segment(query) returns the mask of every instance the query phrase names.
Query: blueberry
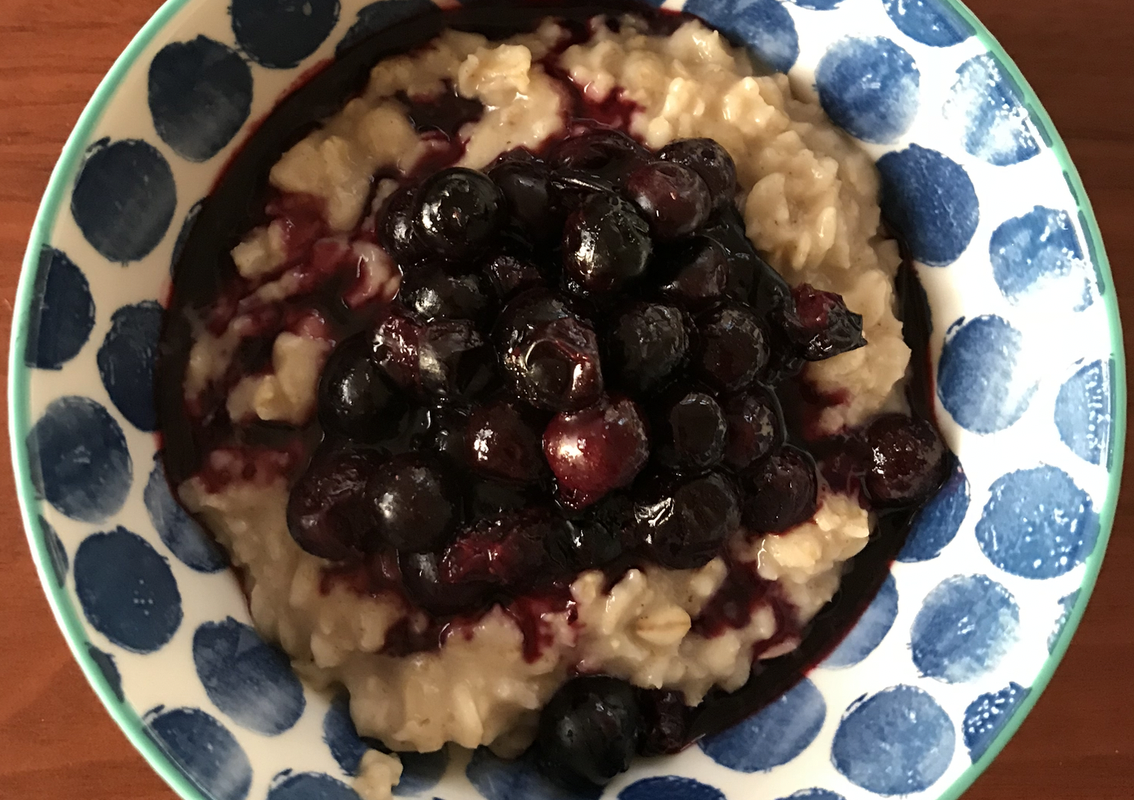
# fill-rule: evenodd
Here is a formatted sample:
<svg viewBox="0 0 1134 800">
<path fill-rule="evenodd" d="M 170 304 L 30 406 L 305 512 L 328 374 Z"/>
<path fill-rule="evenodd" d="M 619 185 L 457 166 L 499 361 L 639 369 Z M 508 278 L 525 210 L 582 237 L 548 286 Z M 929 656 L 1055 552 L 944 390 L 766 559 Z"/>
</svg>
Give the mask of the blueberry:
<svg viewBox="0 0 1134 800">
<path fill-rule="evenodd" d="M 344 450 L 320 450 L 315 454 L 306 470 L 291 489 L 287 509 L 287 522 L 290 533 L 299 546 L 312 555 L 330 560 L 345 560 L 359 557 L 377 547 L 373 514 L 368 507 L 367 482 L 381 467 L 381 459 L 375 453 Z"/>
<path fill-rule="evenodd" d="M 531 156 L 524 151 L 519 151 L 528 157 L 518 155 L 501 159 L 489 169 L 488 175 L 499 188 L 504 199 L 507 212 L 513 223 L 526 235 L 536 242 L 545 240 L 555 232 L 555 223 L 551 205 L 551 187 L 548 169 L 542 161 Z"/>
<path fill-rule="evenodd" d="M 728 436 L 725 451 L 725 462 L 734 469 L 742 469 L 765 457 L 783 444 L 785 437 L 784 421 L 779 402 L 771 391 L 757 386 L 745 393 L 730 398 L 725 406 L 728 429 Z"/>
<path fill-rule="evenodd" d="M 418 348 L 418 370 L 423 391 L 436 398 L 463 401 L 473 400 L 487 393 L 497 385 L 496 356 L 470 320 L 443 319 L 432 322 L 421 330 Z"/>
<path fill-rule="evenodd" d="M 663 485 L 645 489 L 635 505 L 635 516 L 638 534 L 648 554 L 658 563 L 674 569 L 688 569 L 703 566 L 719 553 L 726 539 L 739 528 L 741 513 L 736 491 L 728 479 L 719 473 L 712 473 L 672 486 Z"/>
<path fill-rule="evenodd" d="M 435 551 L 447 543 L 460 521 L 462 512 L 459 488 L 441 461 L 428 455 L 409 453 L 395 456 L 382 465 L 370 478 L 365 490 L 370 506 L 369 517 L 373 519 L 378 533 L 384 543 L 401 551 L 414 552 Z"/>
<path fill-rule="evenodd" d="M 445 318 L 467 319 L 478 323 L 483 322 L 492 309 L 490 290 L 483 277 L 474 273 L 456 273 L 436 265 L 420 265 L 405 272 L 398 295 L 403 305 L 424 321 Z"/>
<path fill-rule="evenodd" d="M 622 555 L 622 544 L 619 530 L 594 519 L 585 519 L 571 522 L 558 529 L 559 536 L 546 542 L 550 558 L 563 573 L 574 575 L 583 571 L 602 567 Z"/>
<path fill-rule="evenodd" d="M 454 261 L 471 258 L 484 251 L 498 233 L 505 216 L 505 201 L 496 184 L 484 174 L 468 169 L 454 167 L 435 173 L 422 184 L 416 195 L 415 214 L 417 237 L 425 248 L 444 259 Z"/>
<path fill-rule="evenodd" d="M 378 441 L 393 436 L 408 408 L 405 396 L 374 360 L 369 337 L 364 333 L 347 338 L 335 348 L 324 366 L 318 389 L 319 419 L 325 429 L 352 439 L 367 441 Z"/>
<path fill-rule="evenodd" d="M 871 454 L 865 484 L 872 501 L 880 505 L 914 503 L 926 500 L 946 478 L 945 448 L 932 425 L 926 421 L 895 413 L 884 415 L 874 420 L 867 429 L 866 440 Z"/>
<path fill-rule="evenodd" d="M 516 394 L 533 405 L 553 412 L 583 408 L 596 400 L 603 390 L 603 384 L 597 338 L 590 324 L 575 316 L 561 299 L 546 290 L 536 289 L 522 294 L 508 304 L 498 320 L 493 336 L 505 376 Z"/>
<path fill-rule="evenodd" d="M 783 304 L 780 309 L 779 321 L 786 338 L 797 356 L 808 361 L 818 361 L 862 347 L 867 343 L 862 333 L 862 316 L 848 310 L 839 294 L 815 290 L 810 284 L 797 285 L 792 291 L 792 302 Z"/>
<path fill-rule="evenodd" d="M 660 291 L 667 297 L 693 311 L 701 311 L 724 298 L 729 286 L 729 264 L 723 248 L 714 240 L 707 237 L 696 237 L 688 242 L 677 246 L 663 257 L 659 266 L 665 277 Z"/>
<path fill-rule="evenodd" d="M 470 413 L 466 437 L 467 449 L 466 461 L 480 474 L 492 478 L 523 483 L 539 482 L 545 477 L 547 470 L 541 447 L 541 427 L 538 417 L 520 405 L 506 400 L 498 400 L 487 405 L 474 408 Z"/>
<path fill-rule="evenodd" d="M 643 165 L 629 175 L 625 183 L 625 195 L 634 203 L 648 222 L 654 237 L 661 240 L 679 239 L 693 233 L 707 221 L 712 205 L 712 199 L 707 185 L 695 171 L 678 163 L 662 161 Z"/>
<path fill-rule="evenodd" d="M 591 174 L 607 181 L 619 182 L 632 171 L 649 159 L 649 151 L 625 133 L 615 130 L 601 129 L 570 137 L 562 141 L 552 149 L 550 160 L 552 166 L 558 170 L 568 170 Z"/>
<path fill-rule="evenodd" d="M 770 352 L 763 329 L 756 315 L 747 307 L 737 304 L 730 304 L 702 316 L 698 321 L 700 343 L 695 363 L 701 376 L 715 386 L 726 391 L 739 391 L 749 386 L 759 378 L 769 362 Z"/>
<path fill-rule="evenodd" d="M 661 689 L 639 691 L 638 695 L 643 721 L 643 736 L 639 744 L 638 753 L 644 756 L 653 756 L 678 753 L 689 743 L 689 728 L 693 709 L 685 704 L 683 692 Z"/>
<path fill-rule="evenodd" d="M 467 449 L 466 440 L 468 425 L 468 416 L 465 410 L 449 406 L 442 406 L 430 410 L 428 427 L 423 438 L 417 443 L 420 449 L 428 450 L 443 456 L 453 464 L 461 466 L 467 466 Z"/>
<path fill-rule="evenodd" d="M 614 195 L 604 193 L 591 195 L 568 218 L 564 228 L 563 249 L 563 266 L 572 287 L 579 294 L 601 294 L 618 290 L 645 272 L 651 249 L 648 225 L 631 204 Z"/>
<path fill-rule="evenodd" d="M 696 172 L 704 181 L 712 197 L 713 204 L 719 206 L 733 203 L 737 193 L 737 176 L 735 164 L 726 150 L 714 140 L 705 138 L 677 140 L 662 148 L 658 155 L 663 161 L 679 164 Z"/>
<path fill-rule="evenodd" d="M 811 518 L 817 508 L 817 475 L 814 461 L 808 453 L 791 445 L 785 445 L 779 452 L 742 472 L 740 478 L 743 496 L 742 517 L 745 525 L 751 532 L 770 533 L 782 532 Z"/>
<path fill-rule="evenodd" d="M 457 537 L 445 550 L 439 562 L 441 580 L 452 583 L 492 586 L 509 593 L 521 593 L 534 587 L 546 585 L 568 575 L 550 557 L 547 544 L 564 536 L 561 529 L 570 524 L 548 508 L 535 506 L 480 519 L 471 526 L 461 531 Z"/>
<path fill-rule="evenodd" d="M 616 318 L 606 339 L 606 362 L 604 366 L 614 383 L 630 392 L 643 393 L 654 390 L 685 364 L 691 346 L 688 321 L 679 309 L 668 305 L 652 303 L 635 303 Z"/>
<path fill-rule="evenodd" d="M 748 304 L 756 315 L 762 319 L 790 298 L 790 289 L 784 280 L 757 252 L 746 234 L 744 221 L 734 206 L 727 205 L 717 211 L 700 233 L 717 242 L 724 251 L 729 264 L 729 273 L 727 295 L 733 299 Z"/>
<path fill-rule="evenodd" d="M 518 512 L 530 506 L 546 501 L 546 493 L 541 486 L 522 485 L 512 481 L 501 481 L 489 478 L 475 479 L 470 476 L 466 520 L 472 521 L 502 514 L 506 512 Z"/>
<path fill-rule="evenodd" d="M 419 347 L 422 329 L 418 324 L 408 317 L 398 313 L 390 313 L 380 321 L 371 337 L 371 344 L 375 361 L 386 375 L 404 390 L 415 390 L 420 381 L 419 366 Z"/>
<path fill-rule="evenodd" d="M 573 508 L 581 508 L 591 504 L 610 491 L 627 486 L 633 481 L 648 459 L 649 447 L 645 424 L 641 413 L 633 401 L 625 397 L 605 398 L 581 411 L 559 414 L 548 425 L 543 436 L 544 453 L 555 477 L 561 502 Z"/>
<path fill-rule="evenodd" d="M 490 602 L 491 586 L 470 582 L 452 582 L 444 580 L 441 575 L 438 555 L 430 552 L 422 553 L 403 552 L 398 554 L 398 563 L 403 587 L 409 600 L 433 615 L 446 616 L 457 614 L 474 614 Z"/>
<path fill-rule="evenodd" d="M 697 471 L 706 469 L 719 463 L 724 454 L 728 432 L 728 425 L 723 411 L 715 399 L 707 392 L 680 390 L 664 407 L 655 432 L 661 443 L 659 455 L 664 464 L 683 471 Z"/>
<path fill-rule="evenodd" d="M 402 186 L 387 199 L 380 226 L 380 241 L 384 248 L 402 265 L 418 261 L 423 256 L 423 247 L 417 236 L 414 222 L 416 186 Z"/>
<path fill-rule="evenodd" d="M 483 270 L 497 298 L 503 301 L 529 289 L 539 287 L 544 283 L 544 279 L 538 268 L 529 261 L 510 254 L 502 253 L 492 258 L 484 265 Z"/>
<path fill-rule="evenodd" d="M 590 787 L 604 785 L 629 768 L 641 736 L 641 717 L 634 689 L 626 681 L 604 676 L 583 676 L 574 678 L 558 690 L 541 712 L 536 744 L 538 761 L 542 771 L 554 780 L 569 787 L 584 790 Z"/>
</svg>

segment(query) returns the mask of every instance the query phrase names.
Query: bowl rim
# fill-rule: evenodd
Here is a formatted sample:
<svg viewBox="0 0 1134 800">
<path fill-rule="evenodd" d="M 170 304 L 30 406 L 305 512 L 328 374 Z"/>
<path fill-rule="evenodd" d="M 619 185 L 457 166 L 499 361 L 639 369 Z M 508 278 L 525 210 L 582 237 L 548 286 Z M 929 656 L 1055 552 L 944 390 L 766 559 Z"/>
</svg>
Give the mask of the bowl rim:
<svg viewBox="0 0 1134 800">
<path fill-rule="evenodd" d="M 42 249 L 50 242 L 58 212 L 66 191 L 83 158 L 87 141 L 113 98 L 122 78 L 136 66 L 140 56 L 181 9 L 201 0 L 165 0 L 127 45 L 98 85 L 68 137 L 51 174 L 32 227 L 17 286 L 9 349 L 8 426 L 18 506 L 39 580 L 64 639 L 99 700 L 133 746 L 176 793 L 187 800 L 211 800 L 149 734 L 141 715 L 131 706 L 119 700 L 115 689 L 87 650 L 84 626 L 64 587 L 49 579 L 50 557 L 36 508 L 38 500 L 30 474 L 26 436 L 29 426 L 28 367 L 25 360 L 29 316 Z M 936 795 L 936 800 L 958 800 L 1013 737 L 1040 698 L 1064 656 L 1094 590 L 1113 526 L 1123 467 L 1126 423 L 1126 389 L 1124 344 L 1112 272 L 1092 205 L 1066 146 L 1037 95 L 1003 47 L 969 8 L 959 0 L 939 0 L 970 26 L 978 42 L 997 59 L 1021 93 L 1023 105 L 1045 135 L 1083 214 L 1083 227 L 1100 282 L 1106 282 L 1102 294 L 1113 357 L 1111 427 L 1112 458 L 1105 495 L 1099 509 L 1099 534 L 1095 549 L 1087 559 L 1077 599 L 1056 642 L 1024 699 L 1013 711 L 982 756 Z"/>
</svg>

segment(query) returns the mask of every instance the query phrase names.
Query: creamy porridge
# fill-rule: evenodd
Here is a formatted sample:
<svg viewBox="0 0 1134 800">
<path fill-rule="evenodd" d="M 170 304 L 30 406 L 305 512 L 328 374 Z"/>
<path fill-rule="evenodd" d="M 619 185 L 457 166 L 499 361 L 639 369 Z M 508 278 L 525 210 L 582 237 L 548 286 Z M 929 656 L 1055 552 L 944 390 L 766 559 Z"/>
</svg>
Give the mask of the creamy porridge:
<svg viewBox="0 0 1134 800">
<path fill-rule="evenodd" d="M 448 29 L 423 48 L 379 61 L 360 95 L 283 154 L 269 171 L 275 204 L 230 252 L 236 276 L 214 305 L 189 316 L 193 336 L 181 384 L 190 424 L 224 424 L 255 431 L 308 430 L 317 414 L 320 374 L 343 334 L 332 318 L 302 297 L 327 291 L 329 274 L 346 311 L 380 310 L 399 293 L 401 266 L 382 229 L 403 183 L 442 165 L 484 170 L 516 147 L 537 153 L 574 132 L 579 107 L 601 109 L 651 151 L 681 139 L 713 139 L 736 163 L 736 205 L 755 250 L 793 287 L 810 287 L 796 301 L 837 293 L 860 320 L 865 345 L 803 364 L 800 380 L 811 396 L 804 426 L 808 439 L 833 441 L 889 412 L 907 413 L 903 390 L 910 356 L 896 311 L 894 279 L 901 262 L 897 244 L 882 233 L 874 163 L 827 120 L 812 92 L 780 74 L 758 75 L 747 55 L 693 18 L 662 31 L 633 16 L 611 25 L 595 20 L 584 38 L 553 19 L 502 42 Z M 694 707 L 713 689 L 734 691 L 748 683 L 753 659 L 770 659 L 794 649 L 805 626 L 836 593 L 845 566 L 870 540 L 873 513 L 863 495 L 808 465 L 814 498 L 804 518 L 753 530 L 748 523 L 767 511 L 742 499 L 726 542 L 696 564 L 618 561 L 618 569 L 587 568 L 549 588 L 532 584 L 476 614 L 447 613 L 442 636 L 431 612 L 394 588 L 406 560 L 368 551 L 361 566 L 336 551 L 300 546 L 289 527 L 289 494 L 310 451 L 311 437 L 259 442 L 243 435 L 202 446 L 200 465 L 179 484 L 180 500 L 217 536 L 243 577 L 256 628 L 285 649 L 302 678 L 320 688 L 346 687 L 356 728 L 394 751 L 433 751 L 451 742 L 517 756 L 534 741 L 542 708 L 573 674 L 602 674 L 647 690 L 669 690 Z M 356 787 L 367 800 L 387 797 L 401 770 L 396 758 L 374 751 L 364 759 Z M 449 132 L 423 126 L 414 112 L 436 98 L 469 101 L 470 112 Z M 566 506 L 588 506 L 597 490 L 584 480 L 573 496 L 549 439 L 555 420 L 542 440 Z M 720 598 L 739 580 L 758 587 L 737 611 Z M 618 469 L 633 470 L 609 486 L 626 487 L 642 467 L 631 452 Z M 258 367 L 248 370 L 249 341 L 261 341 Z M 618 421 L 622 400 L 610 399 L 600 412 Z M 653 506 L 642 500 L 632 513 L 641 526 Z M 696 491 L 722 491 L 710 475 Z M 607 444 L 625 434 L 609 425 Z M 569 408 L 569 422 L 591 412 Z"/>
</svg>

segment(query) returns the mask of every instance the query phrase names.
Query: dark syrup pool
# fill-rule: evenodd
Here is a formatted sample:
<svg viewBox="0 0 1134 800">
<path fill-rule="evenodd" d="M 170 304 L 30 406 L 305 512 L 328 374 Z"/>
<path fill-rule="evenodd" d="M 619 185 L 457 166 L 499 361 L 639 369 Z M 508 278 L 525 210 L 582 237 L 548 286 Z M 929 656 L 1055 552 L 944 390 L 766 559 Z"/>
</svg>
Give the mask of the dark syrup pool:
<svg viewBox="0 0 1134 800">
<path fill-rule="evenodd" d="M 317 421 L 301 429 L 264 423 L 234 425 L 224 410 L 224 395 L 206 396 L 198 408 L 187 408 L 182 388 L 192 336 L 189 316 L 209 318 L 232 287 L 242 285 L 228 251 L 252 228 L 269 220 L 267 210 L 295 200 L 275 196 L 266 179 L 278 157 L 363 89 L 371 67 L 383 58 L 422 46 L 446 28 L 474 31 L 496 40 L 533 28 L 546 16 L 564 19 L 573 37 L 559 48 L 588 37 L 588 18 L 615 10 L 630 10 L 648 19 L 655 32 L 668 35 L 689 16 L 663 12 L 628 2 L 564 6 L 540 3 L 504 8 L 487 2 L 472 9 L 427 12 L 359 42 L 306 78 L 260 125 L 231 160 L 199 210 L 175 264 L 173 286 L 159 348 L 156 388 L 160 436 L 168 479 L 173 487 L 202 470 L 205 454 L 222 445 L 242 450 L 291 453 L 291 469 L 299 467 L 323 436 Z M 694 625 L 703 636 L 743 623 L 761 601 L 771 602 L 778 623 L 776 637 L 760 645 L 764 650 L 792 637 L 803 642 L 790 654 L 754 663 L 750 680 L 737 692 L 713 691 L 687 717 L 681 745 L 729 727 L 763 707 L 792 686 L 843 639 L 879 589 L 904 542 L 914 511 L 878 512 L 870 543 L 848 566 L 836 597 L 802 630 L 794 622 L 791 610 L 771 585 L 745 571 L 734 571 Z M 903 334 L 913 353 L 907 391 L 913 415 L 932 420 L 930 374 L 928 370 L 928 314 L 923 291 L 907 261 L 898 275 L 897 288 L 902 304 Z M 427 173 L 456 162 L 464 147 L 450 138 L 462 123 L 480 115 L 479 104 L 451 95 L 423 103 L 403 97 L 415 127 L 437 141 L 434 156 L 415 170 Z M 325 318 L 337 341 L 374 324 L 380 312 L 373 304 L 351 311 L 340 301 L 347 284 L 332 278 L 307 298 L 308 308 Z M 540 613 L 571 605 L 566 589 L 518 598 L 506 608 L 525 634 L 526 656 L 537 657 L 541 646 Z M 323 583 L 345 582 L 360 592 L 400 591 L 396 566 L 378 557 L 365 566 L 327 569 Z M 265 371 L 270 363 L 271 343 L 287 321 L 266 314 L 262 333 L 239 348 L 228 378 Z M 576 91 L 572 116 L 590 123 L 626 129 L 635 107 L 614 95 L 602 104 L 587 103 Z M 422 632 L 403 625 L 392 630 L 385 651 L 395 655 L 438 647 L 454 621 L 441 619 Z M 778 391 L 789 421 L 789 438 L 804 441 L 805 414 L 806 394 L 789 382 Z M 318 228 L 316 210 L 294 207 L 286 210 L 291 218 Z M 416 431 L 408 429 L 399 447 L 409 449 Z M 607 568 L 613 579 L 629 563 Z M 672 740 L 659 749 L 679 749 Z M 834 485 L 840 476 L 826 475 Z"/>
</svg>

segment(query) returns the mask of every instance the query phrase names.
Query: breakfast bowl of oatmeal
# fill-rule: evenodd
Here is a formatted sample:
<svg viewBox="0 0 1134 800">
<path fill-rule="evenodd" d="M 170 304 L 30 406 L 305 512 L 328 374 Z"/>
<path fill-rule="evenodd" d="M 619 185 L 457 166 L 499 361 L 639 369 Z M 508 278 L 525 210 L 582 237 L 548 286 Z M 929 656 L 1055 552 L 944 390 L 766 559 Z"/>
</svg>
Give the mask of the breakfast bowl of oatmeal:
<svg viewBox="0 0 1134 800">
<path fill-rule="evenodd" d="M 665 10 L 638 4 L 470 3 L 444 10 L 416 0 L 262 5 L 195 0 L 167 5 L 130 46 L 82 118 L 51 182 L 24 266 L 12 354 L 12 441 L 26 525 L 45 588 L 74 653 L 111 713 L 155 768 L 186 798 L 665 798 L 957 796 L 1001 748 L 1046 684 L 1085 605 L 1109 533 L 1121 460 L 1123 358 L 1105 258 L 1088 204 L 1060 141 L 1014 67 L 968 12 L 949 3 L 697 1 Z"/>
</svg>

